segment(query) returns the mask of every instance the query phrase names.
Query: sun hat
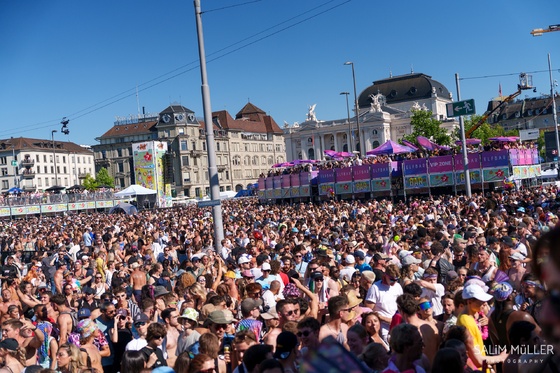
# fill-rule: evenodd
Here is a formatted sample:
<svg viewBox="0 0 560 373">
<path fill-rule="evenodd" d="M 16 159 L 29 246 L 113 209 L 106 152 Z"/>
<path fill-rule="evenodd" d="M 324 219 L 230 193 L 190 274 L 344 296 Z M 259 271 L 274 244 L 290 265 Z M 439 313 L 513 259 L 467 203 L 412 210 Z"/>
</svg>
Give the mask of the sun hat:
<svg viewBox="0 0 560 373">
<path fill-rule="evenodd" d="M 264 320 L 277 319 L 279 318 L 276 309 L 273 307 L 271 307 L 268 312 L 264 313 L 261 313 L 261 316 Z"/>
<path fill-rule="evenodd" d="M 502 302 L 506 300 L 513 292 L 513 287 L 507 282 L 497 283 L 492 289 L 492 292 L 494 297 L 496 301 L 500 301 Z"/>
<path fill-rule="evenodd" d="M 221 310 L 215 310 L 209 314 L 207 320 L 215 324 L 230 324 L 234 322 L 235 321 L 232 314 L 231 315 L 231 311 Z"/>
<path fill-rule="evenodd" d="M 81 321 L 80 321 L 77 326 L 77 330 L 80 334 L 82 338 L 87 338 L 92 335 L 96 332 L 98 328 L 96 322 L 90 319 L 85 319 Z"/>
<path fill-rule="evenodd" d="M 199 313 L 193 308 L 186 308 L 183 312 L 183 314 L 178 318 L 185 319 L 187 319 L 196 322 L 198 321 Z"/>
<path fill-rule="evenodd" d="M 480 301 L 486 302 L 492 299 L 492 295 L 489 294 L 484 291 L 482 287 L 476 284 L 469 284 L 464 287 L 462 294 L 463 295 L 463 299 L 467 300 L 468 299 L 476 299 Z"/>
</svg>

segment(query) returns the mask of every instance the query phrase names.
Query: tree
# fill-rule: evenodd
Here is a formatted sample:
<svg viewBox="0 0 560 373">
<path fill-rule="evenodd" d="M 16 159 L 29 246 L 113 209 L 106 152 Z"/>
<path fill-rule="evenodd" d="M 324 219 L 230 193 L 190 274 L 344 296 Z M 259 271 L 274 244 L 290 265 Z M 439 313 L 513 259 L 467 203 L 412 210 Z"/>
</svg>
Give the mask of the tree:
<svg viewBox="0 0 560 373">
<path fill-rule="evenodd" d="M 411 120 L 411 124 L 413 128 L 413 132 L 409 135 L 406 135 L 402 138 L 412 143 L 417 143 L 416 137 L 421 136 L 425 137 L 440 145 L 450 145 L 452 140 L 446 129 L 441 126 L 441 122 L 434 118 L 431 111 L 417 110 L 413 110 L 413 114 Z"/>
<path fill-rule="evenodd" d="M 95 190 L 97 186 L 97 183 L 93 176 L 88 173 L 86 175 L 82 185 L 83 185 L 86 190 L 91 191 Z"/>
<path fill-rule="evenodd" d="M 109 174 L 107 169 L 105 168 L 101 168 L 97 174 L 95 180 L 97 184 L 97 186 L 104 186 L 112 188 L 114 187 L 114 178 L 112 178 Z"/>
<path fill-rule="evenodd" d="M 481 140 L 483 144 L 487 144 L 489 139 L 494 137 L 507 136 L 518 136 L 518 130 L 510 130 L 506 131 L 502 126 L 496 124 L 492 125 L 485 121 L 472 133 L 471 138 L 476 138 Z M 464 120 L 465 132 L 466 132 L 471 128 L 477 123 L 479 122 L 482 117 L 481 115 L 474 115 Z M 459 140 L 461 137 L 458 129 L 457 128 L 456 136 Z"/>
</svg>

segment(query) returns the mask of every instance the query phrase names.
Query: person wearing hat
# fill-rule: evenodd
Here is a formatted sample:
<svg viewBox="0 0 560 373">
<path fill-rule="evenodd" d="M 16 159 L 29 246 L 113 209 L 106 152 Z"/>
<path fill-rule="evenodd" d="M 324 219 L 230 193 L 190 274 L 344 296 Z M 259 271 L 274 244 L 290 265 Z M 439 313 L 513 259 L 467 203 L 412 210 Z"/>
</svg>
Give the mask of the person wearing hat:
<svg viewBox="0 0 560 373">
<path fill-rule="evenodd" d="M 356 261 L 356 263 L 355 268 L 361 273 L 365 271 L 371 271 L 372 269 L 370 265 L 365 261 L 366 257 L 366 256 L 364 252 L 360 250 L 356 250 L 354 253 L 354 257 Z"/>
<path fill-rule="evenodd" d="M 20 373 L 24 370 L 27 365 L 24 360 L 20 359 L 18 352 L 19 342 L 13 338 L 7 338 L 0 341 L 0 356 L 4 362 L 4 367 L 0 371 L 0 372 L 5 373 Z"/>
<path fill-rule="evenodd" d="M 199 313 L 193 308 L 185 308 L 182 315 L 179 317 L 179 321 L 183 326 L 183 332 L 179 336 L 177 343 L 177 355 L 180 355 L 181 353 L 191 351 L 192 347 L 196 345 L 199 339 L 201 334 L 195 329 L 198 325 Z M 197 354 L 198 349 L 192 352 Z"/>
<path fill-rule="evenodd" d="M 84 296 L 78 303 L 78 308 L 79 310 L 83 309 L 87 309 L 90 311 L 92 311 L 99 308 L 100 304 L 100 301 L 94 298 L 95 293 L 94 289 L 88 286 L 89 287 L 86 287 L 82 288 L 82 294 L 84 294 Z"/>
<path fill-rule="evenodd" d="M 340 278 L 348 283 L 350 283 L 353 274 L 356 270 L 355 265 L 356 263 L 354 255 L 350 254 L 348 254 L 342 259 L 342 263 L 344 266 L 340 271 Z"/>
<path fill-rule="evenodd" d="M 228 333 L 231 324 L 235 321 L 232 314 L 230 310 L 216 310 L 211 312 L 210 312 L 206 320 L 205 324 L 211 332 L 219 338 L 220 346 L 220 350 L 223 351 L 224 346 L 226 343 L 230 343 L 233 338 L 233 335 Z"/>
<path fill-rule="evenodd" d="M 263 289 L 269 289 L 270 285 L 270 284 L 274 279 L 275 278 L 270 276 L 271 268 L 270 264 L 267 262 L 263 262 L 261 266 L 261 269 L 262 275 L 258 278 L 255 281 L 261 285 Z"/>
<path fill-rule="evenodd" d="M 509 278 L 510 283 L 517 292 L 521 292 L 521 283 L 522 279 L 526 272 L 526 269 L 523 264 L 526 258 L 519 252 L 515 252 L 509 256 L 511 267 L 507 270 L 507 274 Z"/>
<path fill-rule="evenodd" d="M 98 329 L 96 323 L 90 319 L 84 319 L 78 323 L 76 328 L 78 333 L 80 334 L 80 345 L 82 365 L 87 367 L 96 369 L 100 372 L 103 371 L 101 363 L 101 356 L 98 348 L 93 343 L 94 338 L 98 335 Z"/>
<path fill-rule="evenodd" d="M 482 287 L 475 283 L 469 283 L 463 288 L 462 295 L 466 303 L 462 313 L 458 316 L 457 325 L 465 327 L 467 332 L 470 334 L 473 340 L 473 344 L 466 347 L 469 349 L 468 353 L 476 368 L 481 368 L 484 360 L 490 365 L 496 364 L 502 362 L 506 359 L 508 353 L 505 349 L 499 356 L 486 356 L 481 330 L 480 330 L 474 317 L 481 313 L 481 308 L 483 304 L 493 298 L 490 294 L 486 293 Z"/>
<path fill-rule="evenodd" d="M 389 259 L 390 259 L 387 255 L 382 252 L 378 252 L 373 255 L 373 259 L 374 263 L 372 270 L 375 274 L 376 279 L 380 279 L 384 277 L 386 267 L 387 267 Z"/>
<path fill-rule="evenodd" d="M 422 288 L 422 292 L 421 297 L 427 298 L 431 302 L 433 306 L 433 316 L 440 316 L 443 312 L 443 307 L 441 303 L 441 299 L 445 292 L 445 287 L 441 284 L 437 282 L 438 278 L 438 272 L 435 268 L 431 267 L 424 271 L 423 279 L 414 281 Z"/>
<path fill-rule="evenodd" d="M 276 342 L 276 347 L 274 357 L 282 364 L 284 373 L 294 373 L 299 371 L 296 365 L 297 349 L 299 343 L 296 335 L 289 331 L 285 331 L 280 333 L 277 337 Z"/>
</svg>

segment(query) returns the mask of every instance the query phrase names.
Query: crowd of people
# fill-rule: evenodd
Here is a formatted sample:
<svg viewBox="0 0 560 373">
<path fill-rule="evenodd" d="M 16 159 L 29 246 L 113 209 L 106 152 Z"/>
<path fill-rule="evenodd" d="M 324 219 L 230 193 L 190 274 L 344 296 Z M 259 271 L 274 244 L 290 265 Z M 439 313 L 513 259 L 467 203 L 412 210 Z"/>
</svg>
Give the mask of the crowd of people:
<svg viewBox="0 0 560 373">
<path fill-rule="evenodd" d="M 486 195 L 413 197 L 406 201 L 376 200 L 262 205 L 254 198 L 223 201 L 224 240 L 216 246 L 211 211 L 193 206 L 144 211 L 134 215 L 77 214 L 3 221 L 0 230 L 0 248 L 2 253 L 0 319 L 3 334 L 0 343 L 1 373 L 156 372 L 276 373 L 341 371 L 362 372 L 558 372 L 560 360 L 555 353 L 560 347 L 560 231 L 558 220 L 560 201 L 556 187 L 518 191 L 494 192 Z"/>
</svg>

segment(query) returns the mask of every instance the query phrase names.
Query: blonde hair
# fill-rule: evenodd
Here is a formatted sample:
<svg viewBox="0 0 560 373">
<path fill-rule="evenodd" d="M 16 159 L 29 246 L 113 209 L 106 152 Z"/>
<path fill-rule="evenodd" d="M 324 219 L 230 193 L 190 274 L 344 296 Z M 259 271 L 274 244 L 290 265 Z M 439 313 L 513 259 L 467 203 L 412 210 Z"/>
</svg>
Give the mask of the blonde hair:
<svg viewBox="0 0 560 373">
<path fill-rule="evenodd" d="M 82 366 L 80 357 L 80 351 L 78 347 L 73 344 L 69 343 L 65 343 L 59 346 L 59 350 L 65 350 L 70 357 L 70 361 L 68 366 L 66 370 L 71 373 L 79 373 L 81 366 Z"/>
</svg>

